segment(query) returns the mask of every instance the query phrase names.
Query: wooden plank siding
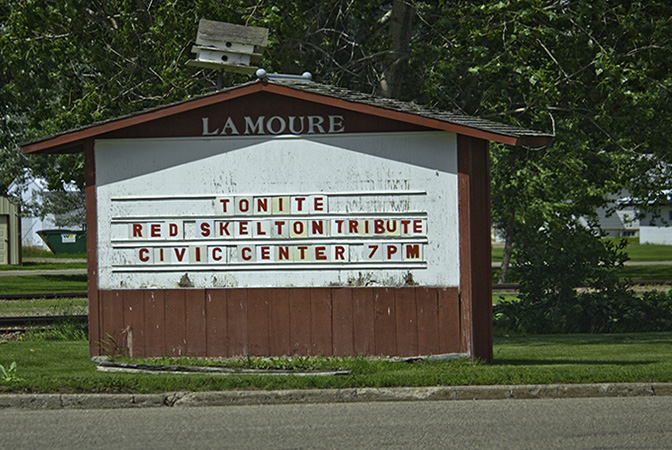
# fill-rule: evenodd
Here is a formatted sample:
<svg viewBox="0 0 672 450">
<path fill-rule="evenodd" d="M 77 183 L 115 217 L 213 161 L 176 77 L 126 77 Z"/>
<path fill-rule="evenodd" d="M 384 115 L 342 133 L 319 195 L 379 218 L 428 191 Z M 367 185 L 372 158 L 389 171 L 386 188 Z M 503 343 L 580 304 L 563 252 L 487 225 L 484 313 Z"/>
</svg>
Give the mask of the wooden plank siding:
<svg viewBox="0 0 672 450">
<path fill-rule="evenodd" d="M 358 354 L 397 356 L 410 356 L 461 352 L 458 288 L 412 287 L 396 288 L 276 288 L 130 290 L 98 291 L 97 296 L 104 320 L 97 326 L 98 333 L 92 340 L 103 343 L 95 346 L 98 355 L 113 351 L 135 357 L 163 356 L 272 356 L 295 355 L 353 356 Z"/>
</svg>

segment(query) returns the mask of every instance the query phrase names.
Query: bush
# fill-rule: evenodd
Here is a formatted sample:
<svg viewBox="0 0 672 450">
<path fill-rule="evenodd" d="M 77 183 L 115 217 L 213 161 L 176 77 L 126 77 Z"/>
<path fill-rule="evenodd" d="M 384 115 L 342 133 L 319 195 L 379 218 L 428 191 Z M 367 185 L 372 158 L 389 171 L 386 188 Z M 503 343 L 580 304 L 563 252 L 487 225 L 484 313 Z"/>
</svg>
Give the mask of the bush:
<svg viewBox="0 0 672 450">
<path fill-rule="evenodd" d="M 665 293 L 651 292 L 638 296 L 619 280 L 619 272 L 627 258 L 623 248 L 628 244 L 624 239 L 618 242 L 600 239 L 599 235 L 575 221 L 557 221 L 535 231 L 528 230 L 521 238 L 515 251 L 515 269 L 520 279 L 519 302 L 503 302 L 497 305 L 494 316 L 496 327 L 506 330 L 530 333 L 588 333 L 666 331 L 672 330 L 672 292 Z"/>
<path fill-rule="evenodd" d="M 502 302 L 495 306 L 494 317 L 494 326 L 499 329 L 527 333 L 615 333 L 668 331 L 672 330 L 672 290 L 665 292 L 646 292 L 641 295 L 636 295 L 630 290 L 623 289 L 619 291 L 589 291 L 581 292 L 564 302 L 554 303 L 547 301 L 536 302 L 512 301 Z"/>
</svg>

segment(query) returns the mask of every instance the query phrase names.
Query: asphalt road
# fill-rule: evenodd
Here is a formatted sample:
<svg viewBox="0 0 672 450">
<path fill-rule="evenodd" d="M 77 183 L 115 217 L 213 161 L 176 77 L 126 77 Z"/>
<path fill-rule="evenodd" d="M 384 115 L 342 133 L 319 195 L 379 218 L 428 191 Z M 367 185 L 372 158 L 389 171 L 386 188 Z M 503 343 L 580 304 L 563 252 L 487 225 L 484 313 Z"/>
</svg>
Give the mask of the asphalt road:
<svg viewBox="0 0 672 450">
<path fill-rule="evenodd" d="M 672 397 L 626 397 L 621 398 L 447 401 L 271 405 L 245 406 L 83 410 L 0 410 L 0 448 L 17 449 L 81 449 L 88 448 L 111 449 L 265 449 L 349 449 L 353 448 L 524 449 L 672 449 Z"/>
</svg>

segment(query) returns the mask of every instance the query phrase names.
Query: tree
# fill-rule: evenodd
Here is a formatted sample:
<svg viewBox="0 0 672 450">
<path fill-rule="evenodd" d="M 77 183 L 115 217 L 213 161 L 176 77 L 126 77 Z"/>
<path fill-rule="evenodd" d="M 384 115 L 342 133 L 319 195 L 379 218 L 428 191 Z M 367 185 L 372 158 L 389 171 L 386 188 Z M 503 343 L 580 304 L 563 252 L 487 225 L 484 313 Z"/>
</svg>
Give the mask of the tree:
<svg viewBox="0 0 672 450">
<path fill-rule="evenodd" d="M 604 2 L 576 1 L 514 0 L 508 1 L 452 2 L 436 8 L 428 4 L 420 10 L 425 29 L 416 46 L 411 66 L 417 71 L 413 79 L 426 80 L 421 89 L 426 99 L 445 109 L 456 109 L 472 114 L 538 129 L 552 130 L 556 135 L 554 146 L 545 150 L 493 148 L 493 219 L 506 237 L 507 257 L 520 236 L 534 231 L 538 225 L 559 214 L 568 221 L 577 216 L 593 214 L 594 208 L 605 203 L 607 195 L 649 181 L 644 169 L 663 159 L 669 161 L 672 138 L 666 119 L 670 111 L 669 93 L 672 50 L 670 43 L 672 5 L 664 1 L 642 2 L 618 1 Z M 644 185 L 654 193 L 661 188 L 649 182 Z"/>
<path fill-rule="evenodd" d="M 26 205 L 29 209 L 29 213 L 34 216 L 44 219 L 47 215 L 53 215 L 53 221 L 55 226 L 61 228 L 77 228 L 86 229 L 86 224 L 85 203 L 84 192 L 80 190 L 59 190 L 57 191 L 48 191 L 40 193 L 39 198 L 30 202 Z"/>
<path fill-rule="evenodd" d="M 215 73 L 185 67 L 200 17 L 270 28 L 270 42 L 261 65 L 270 72 L 299 73 L 309 69 L 317 81 L 394 97 L 556 133 L 556 141 L 549 149 L 519 149 L 492 146 L 493 218 L 506 237 L 509 257 L 515 245 L 524 245 L 524 236 L 559 215 L 568 223 L 580 214 L 590 216 L 609 194 L 629 186 L 640 199 L 671 185 L 665 169 L 672 160 L 672 132 L 666 120 L 670 115 L 672 5 L 662 0 L 593 2 L 589 0 L 424 1 L 380 0 L 273 1 L 246 0 L 181 2 L 138 0 L 7 0 L 0 4 L 0 100 L 0 144 L 4 157 L 0 162 L 3 178 L 16 178 L 27 164 L 35 175 L 47 178 L 51 190 L 70 185 L 84 186 L 81 156 L 64 155 L 26 160 L 18 152 L 17 143 L 183 99 L 215 89 Z M 227 73 L 225 82 L 230 85 L 248 78 Z"/>
</svg>

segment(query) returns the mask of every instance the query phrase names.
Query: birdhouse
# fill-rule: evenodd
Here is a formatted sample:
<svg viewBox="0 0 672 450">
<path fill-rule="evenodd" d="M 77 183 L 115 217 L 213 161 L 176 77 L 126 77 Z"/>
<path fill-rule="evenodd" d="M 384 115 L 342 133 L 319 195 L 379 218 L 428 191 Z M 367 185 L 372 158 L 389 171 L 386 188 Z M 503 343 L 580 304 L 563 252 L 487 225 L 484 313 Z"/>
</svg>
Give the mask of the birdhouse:
<svg viewBox="0 0 672 450">
<path fill-rule="evenodd" d="M 268 29 L 264 28 L 244 26 L 201 19 L 199 23 L 196 45 L 192 47 L 192 52 L 196 54 L 196 58 L 186 63 L 191 66 L 214 69 L 220 69 L 232 72 L 251 74 L 255 73 L 257 67 L 250 65 L 256 63 L 261 59 L 263 48 L 267 46 L 268 36 Z"/>
</svg>

